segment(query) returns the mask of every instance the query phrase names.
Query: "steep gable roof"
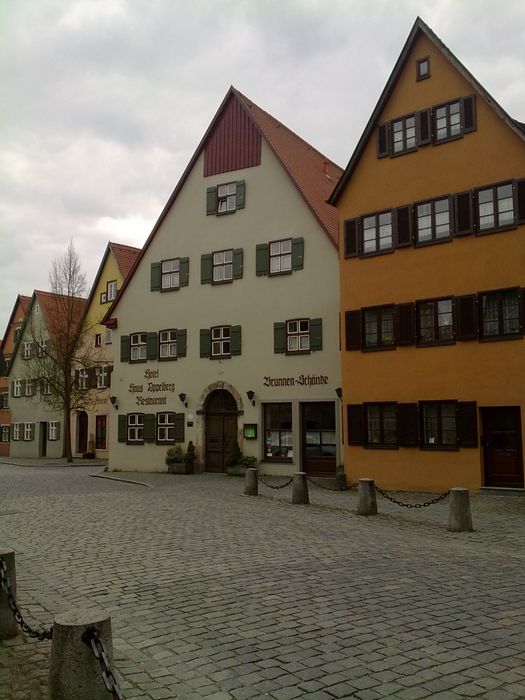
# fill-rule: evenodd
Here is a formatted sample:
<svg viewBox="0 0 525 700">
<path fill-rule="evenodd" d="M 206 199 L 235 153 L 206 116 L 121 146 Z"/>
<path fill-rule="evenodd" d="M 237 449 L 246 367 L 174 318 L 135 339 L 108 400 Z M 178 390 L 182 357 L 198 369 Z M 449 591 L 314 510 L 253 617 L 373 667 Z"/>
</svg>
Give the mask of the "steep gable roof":
<svg viewBox="0 0 525 700">
<path fill-rule="evenodd" d="M 180 192 L 230 101 L 235 99 L 248 116 L 257 130 L 267 142 L 309 208 L 317 219 L 323 231 L 334 246 L 338 247 L 338 220 L 337 211 L 326 201 L 343 170 L 276 119 L 249 100 L 231 85 L 227 93 L 169 199 L 161 213 L 114 302 L 103 319 L 104 324 L 109 321 L 117 306 L 122 295 L 149 246 Z"/>
<path fill-rule="evenodd" d="M 0 344 L 0 348 L 4 348 L 11 325 L 15 322 L 15 315 L 19 305 L 25 317 L 27 313 L 27 310 L 31 301 L 31 297 L 26 296 L 18 294 L 12 310 L 4 335 Z"/>
<path fill-rule="evenodd" d="M 510 117 L 507 113 L 427 25 L 421 18 L 417 17 L 410 33 L 383 91 L 359 141 L 341 178 L 327 201 L 335 206 L 357 164 L 385 106 L 396 86 L 401 73 L 405 66 L 408 57 L 419 35 L 423 34 L 434 44 L 464 78 L 485 100 L 494 110 L 521 139 L 525 140 L 525 130 L 522 124 Z"/>
<path fill-rule="evenodd" d="M 109 242 L 109 247 L 113 253 L 123 279 L 127 277 L 131 270 L 135 261 L 140 253 L 140 248 L 130 246 L 113 242 Z"/>
</svg>

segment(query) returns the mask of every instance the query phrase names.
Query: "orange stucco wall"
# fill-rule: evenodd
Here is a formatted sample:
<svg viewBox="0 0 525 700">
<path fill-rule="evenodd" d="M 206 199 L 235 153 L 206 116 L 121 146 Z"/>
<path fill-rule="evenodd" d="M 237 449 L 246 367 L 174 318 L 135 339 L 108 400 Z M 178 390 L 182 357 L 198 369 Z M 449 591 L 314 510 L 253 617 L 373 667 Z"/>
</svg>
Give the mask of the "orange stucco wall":
<svg viewBox="0 0 525 700">
<path fill-rule="evenodd" d="M 438 347 L 400 347 L 393 351 L 365 353 L 345 350 L 342 342 L 343 404 L 377 401 L 413 402 L 420 400 L 444 400 L 477 401 L 478 407 L 522 405 L 522 423 L 525 419 L 525 339 L 484 343 L 473 341 Z M 341 230 L 343 220 L 368 213 L 525 176 L 525 144 L 481 96 L 476 94 L 477 130 L 460 139 L 436 146 L 427 145 L 414 152 L 393 158 L 377 159 L 375 133 L 371 138 L 338 204 Z M 445 295 L 458 295 L 514 286 L 525 286 L 525 229 L 523 225 L 511 231 L 478 237 L 472 235 L 428 247 L 399 249 L 390 254 L 364 259 L 346 259 L 340 250 L 341 336 L 344 340 L 344 311 L 367 306 L 406 302 Z M 345 469 L 351 481 L 370 475 L 384 488 L 440 491 L 455 485 L 476 489 L 483 485 L 482 448 L 465 448 L 451 452 L 401 448 L 397 450 L 377 450 L 345 446 Z M 432 42 L 421 34 L 416 41 L 395 88 L 379 120 L 383 122 L 444 102 L 476 93 L 471 86 Z M 415 78 L 415 61 L 424 56 L 430 56 L 431 78 L 418 82 Z"/>
</svg>

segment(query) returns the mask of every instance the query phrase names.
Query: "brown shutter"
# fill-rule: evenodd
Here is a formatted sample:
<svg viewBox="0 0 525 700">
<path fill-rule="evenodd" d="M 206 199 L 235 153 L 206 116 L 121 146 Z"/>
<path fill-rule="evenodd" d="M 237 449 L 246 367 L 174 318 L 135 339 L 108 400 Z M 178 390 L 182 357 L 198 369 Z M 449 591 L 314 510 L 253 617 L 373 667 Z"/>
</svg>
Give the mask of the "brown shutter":
<svg viewBox="0 0 525 700">
<path fill-rule="evenodd" d="M 476 402 L 458 402 L 456 406 L 456 417 L 458 440 L 459 447 L 478 447 L 478 427 L 477 406 Z"/>
<path fill-rule="evenodd" d="M 476 111 L 475 94 L 461 99 L 462 121 L 462 133 L 467 133 L 476 130 Z"/>
<path fill-rule="evenodd" d="M 345 311 L 345 324 L 346 346 L 346 350 L 359 350 L 361 347 L 361 310 Z"/>
<path fill-rule="evenodd" d="M 417 144 L 419 146 L 430 144 L 431 142 L 432 135 L 431 130 L 431 109 L 426 109 L 416 113 L 416 122 Z"/>
<path fill-rule="evenodd" d="M 351 404 L 347 406 L 347 439 L 349 445 L 362 445 L 364 441 L 364 431 L 363 408 L 362 404 Z"/>
<path fill-rule="evenodd" d="M 454 235 L 459 236 L 468 235 L 473 233 L 474 229 L 473 202 L 473 197 L 471 191 L 459 193 L 454 195 L 454 218 L 455 228 Z"/>
<path fill-rule="evenodd" d="M 456 312 L 457 320 L 456 339 L 462 341 L 478 339 L 478 325 L 477 302 L 476 294 L 471 294 L 456 297 Z"/>
<path fill-rule="evenodd" d="M 525 223 L 525 179 L 521 179 L 516 181 L 515 186 L 516 217 L 516 221 L 519 225 Z"/>
<path fill-rule="evenodd" d="M 377 145 L 377 157 L 380 158 L 388 156 L 388 139 L 389 123 L 386 123 L 378 125 L 377 130 L 376 147 Z"/>
<path fill-rule="evenodd" d="M 397 407 L 397 418 L 398 440 L 398 445 L 406 447 L 419 446 L 418 419 L 418 407 L 417 403 L 400 403 Z"/>
<path fill-rule="evenodd" d="M 415 312 L 413 303 L 406 303 L 395 306 L 394 315 L 395 327 L 396 345 L 410 345 L 415 343 Z"/>
<path fill-rule="evenodd" d="M 412 244 L 412 224 L 411 207 L 410 205 L 406 205 L 393 210 L 393 217 L 396 246 L 397 248 L 411 246 Z"/>
<path fill-rule="evenodd" d="M 357 257 L 359 253 L 359 243 L 358 239 L 359 231 L 358 219 L 356 218 L 344 222 L 344 258 Z"/>
</svg>

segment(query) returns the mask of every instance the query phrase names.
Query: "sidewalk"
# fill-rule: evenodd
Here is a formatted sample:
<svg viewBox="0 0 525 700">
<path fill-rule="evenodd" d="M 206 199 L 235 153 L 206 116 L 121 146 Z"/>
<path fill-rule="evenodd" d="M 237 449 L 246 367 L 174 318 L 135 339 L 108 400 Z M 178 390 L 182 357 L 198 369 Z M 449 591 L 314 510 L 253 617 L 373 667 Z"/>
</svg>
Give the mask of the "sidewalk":
<svg viewBox="0 0 525 700">
<path fill-rule="evenodd" d="M 74 467 L 78 466 L 87 467 L 94 466 L 98 467 L 107 465 L 107 460 L 74 458 L 72 463 L 68 463 L 66 458 L 17 458 L 0 456 L 0 465 L 9 465 L 25 467 Z"/>
</svg>

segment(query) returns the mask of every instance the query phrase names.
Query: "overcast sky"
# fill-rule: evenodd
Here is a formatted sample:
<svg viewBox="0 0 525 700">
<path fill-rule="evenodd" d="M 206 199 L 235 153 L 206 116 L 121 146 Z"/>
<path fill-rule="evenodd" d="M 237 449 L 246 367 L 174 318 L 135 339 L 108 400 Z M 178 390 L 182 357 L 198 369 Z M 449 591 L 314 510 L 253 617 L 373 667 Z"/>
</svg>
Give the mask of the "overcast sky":
<svg viewBox="0 0 525 700">
<path fill-rule="evenodd" d="M 0 333 L 4 332 L 17 292 L 30 295 L 34 288 L 47 289 L 50 264 L 73 240 L 91 284 L 108 240 L 141 247 L 231 84 L 343 167 L 348 161 L 418 14 L 512 116 L 525 122 L 525 0 L 0 0 L 0 101 L 2 116 L 0 147 Z"/>
</svg>

